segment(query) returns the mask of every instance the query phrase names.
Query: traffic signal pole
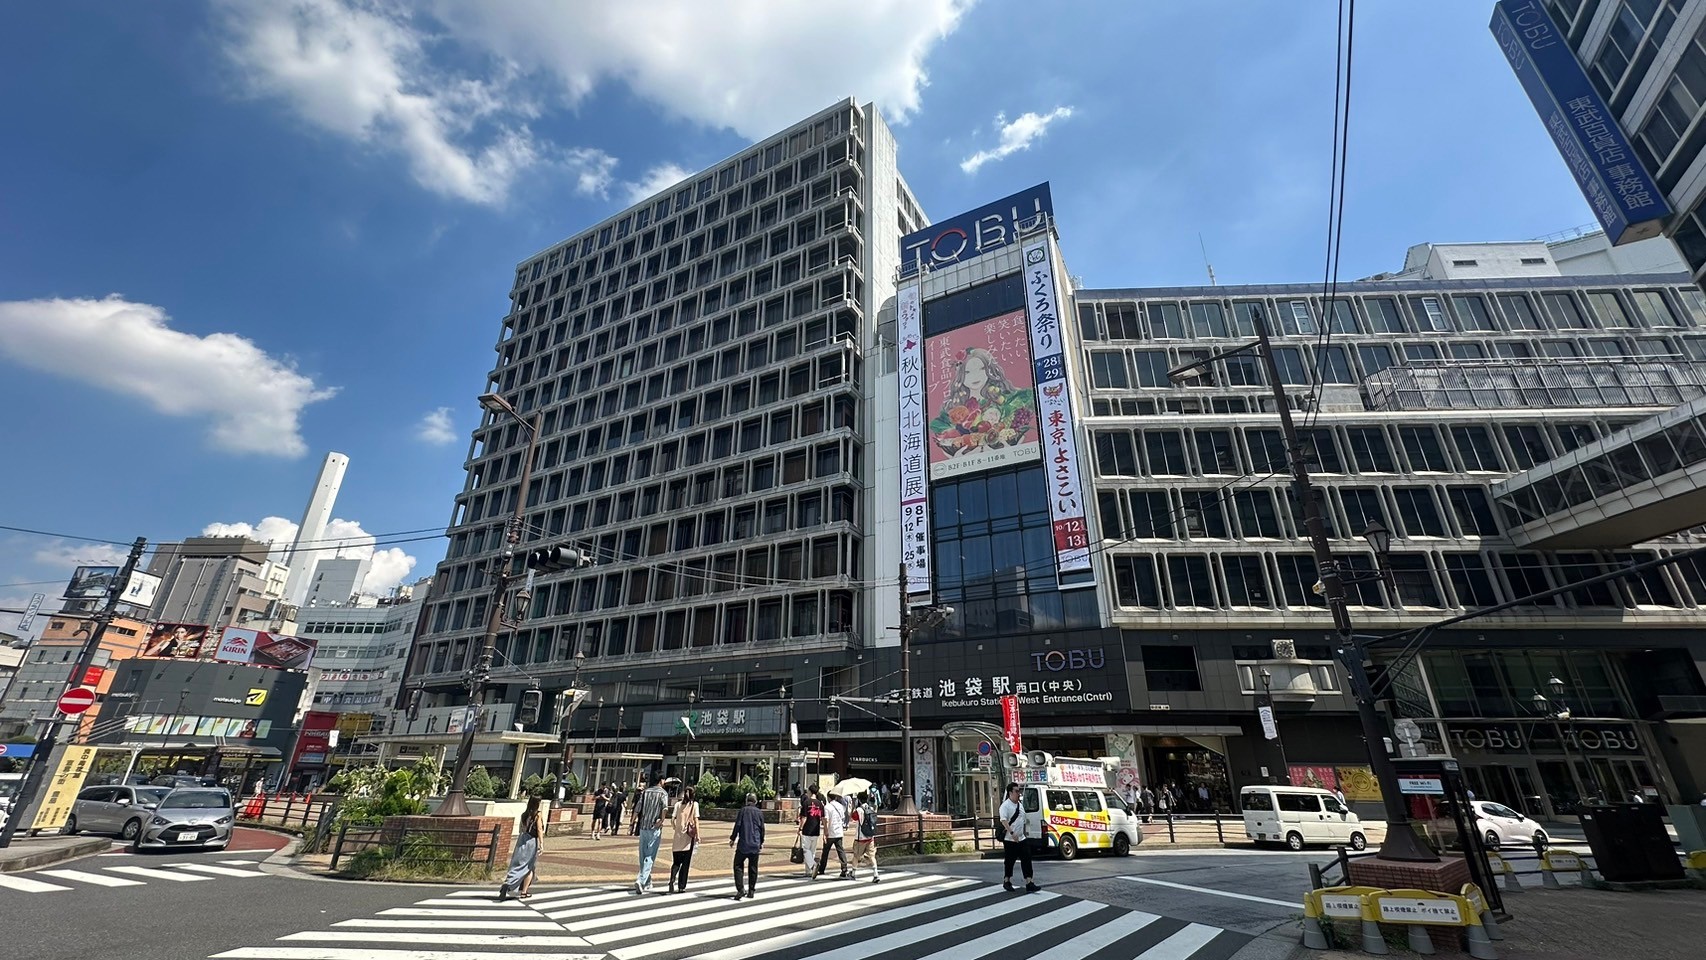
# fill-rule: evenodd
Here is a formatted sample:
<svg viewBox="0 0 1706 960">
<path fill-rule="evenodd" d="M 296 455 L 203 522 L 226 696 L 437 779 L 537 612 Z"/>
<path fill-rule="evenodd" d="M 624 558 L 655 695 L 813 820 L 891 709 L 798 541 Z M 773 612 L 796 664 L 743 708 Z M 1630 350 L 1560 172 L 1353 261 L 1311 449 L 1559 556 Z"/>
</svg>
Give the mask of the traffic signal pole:
<svg viewBox="0 0 1706 960">
<path fill-rule="evenodd" d="M 28 817 L 33 818 L 36 812 L 29 808 L 52 761 L 60 727 L 69 717 L 57 712 L 55 717 L 43 723 L 43 729 L 37 741 L 30 766 L 21 785 L 5 827 L 0 830 L 0 848 L 8 847 L 21 823 Z M 66 690 L 82 686 L 130 578 L 137 568 L 146 546 L 146 539 L 139 537 L 133 543 L 128 556 L 117 577 L 108 584 L 103 608 L 95 617 L 93 626 L 80 651 L 67 685 Z"/>
</svg>

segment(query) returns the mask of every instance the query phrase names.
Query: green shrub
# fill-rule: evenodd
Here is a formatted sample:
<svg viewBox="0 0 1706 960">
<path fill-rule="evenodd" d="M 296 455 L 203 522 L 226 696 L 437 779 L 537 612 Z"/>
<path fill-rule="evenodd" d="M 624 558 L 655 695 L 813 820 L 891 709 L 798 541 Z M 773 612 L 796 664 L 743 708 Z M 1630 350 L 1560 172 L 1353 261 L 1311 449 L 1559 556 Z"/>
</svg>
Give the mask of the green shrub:
<svg viewBox="0 0 1706 960">
<path fill-rule="evenodd" d="M 922 851 L 925 854 L 943 854 L 955 852 L 955 840 L 951 833 L 945 832 L 932 832 L 925 835 Z"/>
<path fill-rule="evenodd" d="M 343 872 L 361 879 L 404 880 L 436 879 L 462 881 L 486 879 L 492 872 L 483 859 L 469 860 L 429 835 L 407 836 L 398 846 L 377 846 L 361 851 L 347 862 Z"/>
<path fill-rule="evenodd" d="M 507 785 L 491 775 L 483 766 L 474 766 L 468 774 L 465 785 L 465 793 L 468 798 L 490 800 L 503 798 L 507 793 Z"/>
<path fill-rule="evenodd" d="M 695 785 L 696 796 L 701 800 L 715 802 L 721 801 L 725 786 L 717 775 L 713 772 L 705 772 L 699 779 Z"/>
</svg>

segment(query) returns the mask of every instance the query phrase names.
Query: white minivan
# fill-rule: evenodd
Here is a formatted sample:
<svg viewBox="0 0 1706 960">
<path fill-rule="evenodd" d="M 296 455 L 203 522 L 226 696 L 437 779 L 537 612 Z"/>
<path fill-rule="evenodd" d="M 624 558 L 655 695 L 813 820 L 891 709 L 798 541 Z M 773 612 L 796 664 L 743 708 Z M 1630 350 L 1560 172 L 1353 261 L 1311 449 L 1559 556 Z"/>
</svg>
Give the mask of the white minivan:
<svg viewBox="0 0 1706 960">
<path fill-rule="evenodd" d="M 1368 844 L 1358 816 L 1352 812 L 1332 793 L 1321 789 L 1283 786 L 1256 785 L 1243 787 L 1240 796 L 1247 837 L 1258 843 L 1283 843 L 1292 850 L 1302 850 L 1306 844 L 1346 845 L 1356 850 L 1363 850 Z"/>
<path fill-rule="evenodd" d="M 1117 793 L 1109 789 L 1045 784 L 1026 784 L 1021 802 L 1027 821 L 1027 833 L 1035 847 L 1052 850 L 1066 860 L 1076 859 L 1082 850 L 1097 850 L 1123 857 L 1143 839 L 1136 817 L 1132 816 Z"/>
</svg>

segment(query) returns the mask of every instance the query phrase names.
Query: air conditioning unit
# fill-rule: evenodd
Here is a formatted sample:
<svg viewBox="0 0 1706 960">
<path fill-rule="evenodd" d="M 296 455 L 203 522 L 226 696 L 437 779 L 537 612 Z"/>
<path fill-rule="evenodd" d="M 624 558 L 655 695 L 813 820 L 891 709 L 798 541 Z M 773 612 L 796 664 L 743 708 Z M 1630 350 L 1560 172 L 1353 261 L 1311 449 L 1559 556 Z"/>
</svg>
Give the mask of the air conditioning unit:
<svg viewBox="0 0 1706 960">
<path fill-rule="evenodd" d="M 1297 660 L 1296 642 L 1292 639 L 1276 639 L 1272 640 L 1272 652 L 1274 659 L 1287 660 Z"/>
</svg>

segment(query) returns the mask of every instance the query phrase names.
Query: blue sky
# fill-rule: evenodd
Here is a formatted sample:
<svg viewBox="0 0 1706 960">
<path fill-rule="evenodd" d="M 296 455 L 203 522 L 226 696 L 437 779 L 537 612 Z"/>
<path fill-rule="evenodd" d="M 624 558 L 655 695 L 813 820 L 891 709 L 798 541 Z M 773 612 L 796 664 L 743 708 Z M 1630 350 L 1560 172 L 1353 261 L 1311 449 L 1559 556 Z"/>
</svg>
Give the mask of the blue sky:
<svg viewBox="0 0 1706 960">
<path fill-rule="evenodd" d="M 12 454 L 0 478 L 0 523 L 115 540 L 168 539 L 299 515 L 322 454 L 335 449 L 352 457 L 336 513 L 347 536 L 440 528 L 447 522 L 514 263 L 627 205 L 634 193 L 715 161 L 845 95 L 877 100 L 896 125 L 903 171 L 928 213 L 939 219 L 1048 178 L 1071 270 L 1092 287 L 1204 282 L 1200 232 L 1221 283 L 1319 280 L 1323 270 L 1333 78 L 1333 3 L 861 0 L 782 5 L 763 0 L 592 2 L 440 0 L 412 5 L 324 0 L 184 2 L 5 4 L 0 14 L 0 330 L 0 430 Z M 1488 34 L 1489 0 L 1426 4 L 1359 5 L 1342 277 L 1395 269 L 1414 242 L 1535 237 L 1588 222 L 1591 216 Z M 109 559 L 103 547 L 0 532 L 0 606 L 15 606 L 77 561 Z M 380 547 L 384 582 L 429 574 L 443 547 L 434 539 Z"/>
</svg>

